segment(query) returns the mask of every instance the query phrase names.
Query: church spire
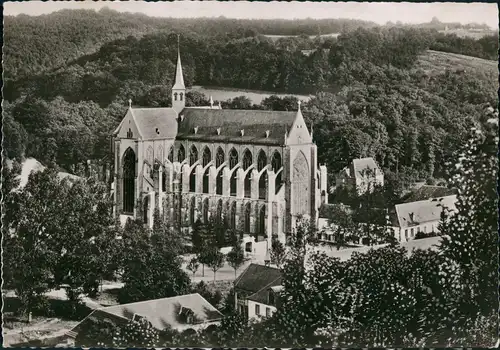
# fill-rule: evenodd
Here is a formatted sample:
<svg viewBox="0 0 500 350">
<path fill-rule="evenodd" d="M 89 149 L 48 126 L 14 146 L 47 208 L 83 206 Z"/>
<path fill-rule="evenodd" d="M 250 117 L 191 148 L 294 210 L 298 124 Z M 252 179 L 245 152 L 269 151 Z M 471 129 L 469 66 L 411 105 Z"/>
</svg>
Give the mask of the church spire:
<svg viewBox="0 0 500 350">
<path fill-rule="evenodd" d="M 180 54 L 180 42 L 179 44 L 180 39 L 180 35 L 178 33 L 178 53 L 176 71 L 175 82 L 173 88 L 174 89 L 185 89 L 185 86 L 183 76 Z"/>
<path fill-rule="evenodd" d="M 180 54 L 180 50 L 179 45 L 180 37 L 178 34 L 178 53 L 176 71 L 175 82 L 172 88 L 172 108 L 179 114 L 185 107 L 185 98 L 186 90 L 184 82 Z"/>
</svg>

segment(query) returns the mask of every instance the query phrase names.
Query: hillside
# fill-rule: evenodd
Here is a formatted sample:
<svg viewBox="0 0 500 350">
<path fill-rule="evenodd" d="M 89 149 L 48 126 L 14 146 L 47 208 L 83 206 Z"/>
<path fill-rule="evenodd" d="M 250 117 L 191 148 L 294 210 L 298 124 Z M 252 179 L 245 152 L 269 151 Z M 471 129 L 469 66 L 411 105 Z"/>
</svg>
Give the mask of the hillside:
<svg viewBox="0 0 500 350">
<path fill-rule="evenodd" d="M 195 33 L 199 36 L 223 37 L 227 39 L 253 37 L 259 34 L 292 35 L 307 34 L 312 35 L 320 31 L 325 33 L 354 30 L 359 27 L 374 27 L 374 23 L 364 21 L 345 19 L 333 19 L 321 20 L 307 19 L 294 21 L 290 20 L 240 20 L 224 18 L 179 18 L 151 17 L 138 13 L 119 12 L 104 8 L 98 11 L 88 10 L 63 10 L 40 16 L 4 16 L 4 79 L 17 79 L 62 66 L 70 61 L 95 52 L 105 43 L 130 36 L 140 37 L 148 33 L 154 33 L 163 31 L 179 33 L 186 35 Z"/>
<path fill-rule="evenodd" d="M 470 75 L 483 76 L 494 84 L 497 80 L 498 76 L 498 62 L 475 57 L 458 54 L 437 51 L 431 50 L 427 50 L 424 54 L 420 55 L 418 60 L 417 67 L 423 69 L 426 73 L 434 75 L 443 73 L 447 70 L 454 71 L 462 71 Z"/>
</svg>

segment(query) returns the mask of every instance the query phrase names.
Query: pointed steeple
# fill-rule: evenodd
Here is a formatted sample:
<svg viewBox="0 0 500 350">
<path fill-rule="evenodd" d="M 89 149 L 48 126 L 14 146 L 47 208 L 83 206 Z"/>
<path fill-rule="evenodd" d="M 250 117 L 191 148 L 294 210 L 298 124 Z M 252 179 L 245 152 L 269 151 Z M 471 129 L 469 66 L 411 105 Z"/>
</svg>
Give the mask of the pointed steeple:
<svg viewBox="0 0 500 350">
<path fill-rule="evenodd" d="M 178 35 L 178 55 L 176 69 L 175 83 L 172 89 L 185 89 L 185 86 L 183 76 L 180 54 L 180 45 L 179 43 L 180 39 L 180 35 Z"/>
</svg>

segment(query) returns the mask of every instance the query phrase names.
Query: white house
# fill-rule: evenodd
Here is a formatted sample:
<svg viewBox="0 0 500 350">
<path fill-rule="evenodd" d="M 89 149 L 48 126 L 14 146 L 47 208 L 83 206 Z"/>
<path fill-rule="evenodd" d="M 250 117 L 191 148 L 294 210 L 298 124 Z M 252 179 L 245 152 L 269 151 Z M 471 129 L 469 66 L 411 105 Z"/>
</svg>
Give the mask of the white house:
<svg viewBox="0 0 500 350">
<path fill-rule="evenodd" d="M 438 226 L 441 219 L 441 213 L 445 207 L 451 214 L 456 211 L 456 203 L 457 199 L 456 194 L 444 197 L 399 204 L 395 206 L 396 214 L 396 220 L 394 229 L 397 239 L 401 242 L 406 242 L 413 239 L 418 232 L 428 233 L 435 232 L 439 232 Z"/>
<path fill-rule="evenodd" d="M 359 194 L 361 194 L 371 189 L 375 185 L 384 185 L 384 175 L 381 169 L 373 158 L 367 157 L 368 158 L 354 159 L 351 164 L 340 171 L 336 180 L 336 186 L 356 186 Z"/>
<path fill-rule="evenodd" d="M 243 315 L 249 320 L 259 320 L 264 317 L 270 317 L 275 312 L 277 308 L 279 292 L 281 291 L 282 275 L 280 270 L 276 268 L 252 263 L 247 269 L 243 271 L 235 281 L 235 303 L 237 312 Z"/>
</svg>

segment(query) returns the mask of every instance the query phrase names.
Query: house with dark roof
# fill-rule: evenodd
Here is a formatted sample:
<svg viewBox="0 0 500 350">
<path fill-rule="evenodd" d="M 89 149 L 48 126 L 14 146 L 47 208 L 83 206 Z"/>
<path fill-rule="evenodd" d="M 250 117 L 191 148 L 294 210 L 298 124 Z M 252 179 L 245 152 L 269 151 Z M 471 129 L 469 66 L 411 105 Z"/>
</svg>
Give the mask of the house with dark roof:
<svg viewBox="0 0 500 350">
<path fill-rule="evenodd" d="M 211 216 L 218 221 L 224 221 L 232 229 L 243 230 L 245 234 L 254 236 L 259 241 L 266 240 L 270 248 L 273 235 L 284 242 L 285 233 L 293 230 L 298 219 L 302 217 L 317 218 L 319 205 L 326 200 L 327 168 L 317 164 L 317 148 L 312 139 L 312 132 L 305 123 L 299 104 L 297 111 L 226 110 L 214 104 L 211 98 L 209 106 L 185 107 L 185 87 L 180 53 L 178 53 L 175 80 L 172 90 L 172 106 L 157 108 L 134 107 L 129 100 L 129 107 L 121 122 L 114 132 L 115 175 L 114 180 L 114 212 L 122 223 L 141 214 L 145 223 L 152 226 L 154 210 L 158 209 L 165 219 L 179 230 L 188 233 L 195 221 L 207 222 Z"/>
<path fill-rule="evenodd" d="M 162 330 L 169 327 L 176 330 L 181 331 L 191 329 L 195 330 L 205 328 L 211 325 L 218 325 L 223 316 L 219 311 L 198 293 L 189 294 L 172 297 L 112 306 L 96 309 L 72 329 L 66 333 L 68 340 L 75 340 L 79 333 L 84 332 L 90 328 L 92 323 L 100 320 L 105 321 L 109 321 L 117 325 L 124 325 L 131 321 L 140 321 L 149 322 L 155 329 Z"/>
<path fill-rule="evenodd" d="M 360 194 L 372 189 L 374 185 L 384 185 L 384 175 L 381 169 L 373 158 L 367 157 L 368 158 L 353 159 L 351 163 L 340 171 L 336 178 L 336 186 L 355 186 Z"/>
<path fill-rule="evenodd" d="M 259 319 L 263 317 L 270 317 L 276 311 L 279 304 L 279 294 L 282 289 L 282 273 L 278 268 L 251 263 L 248 268 L 243 271 L 235 281 L 234 285 L 236 310 L 249 319 Z"/>
</svg>

